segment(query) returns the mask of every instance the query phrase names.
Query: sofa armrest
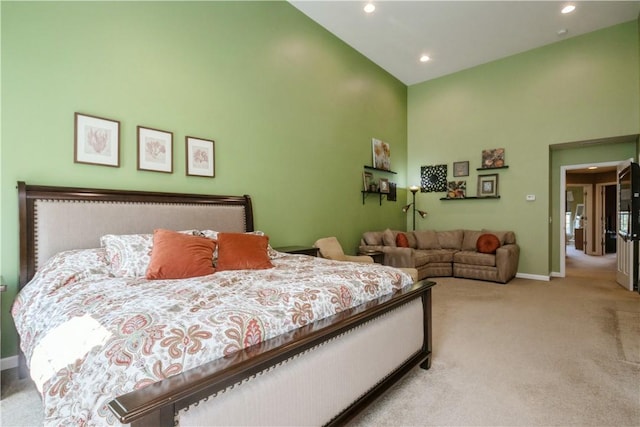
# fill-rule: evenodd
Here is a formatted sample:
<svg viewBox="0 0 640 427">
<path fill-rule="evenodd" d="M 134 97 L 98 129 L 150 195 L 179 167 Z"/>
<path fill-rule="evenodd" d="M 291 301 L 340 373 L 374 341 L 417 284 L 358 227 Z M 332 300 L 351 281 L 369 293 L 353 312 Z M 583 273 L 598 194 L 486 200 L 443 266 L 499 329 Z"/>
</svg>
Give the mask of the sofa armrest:
<svg viewBox="0 0 640 427">
<path fill-rule="evenodd" d="M 496 264 L 499 282 L 505 283 L 512 279 L 516 275 L 518 266 L 520 249 L 517 244 L 507 244 L 498 248 L 496 252 Z"/>
<path fill-rule="evenodd" d="M 345 260 L 347 261 L 365 263 L 374 263 L 374 259 L 370 256 L 364 255 L 357 256 L 349 255 L 345 255 Z"/>
<path fill-rule="evenodd" d="M 400 247 L 394 247 L 387 246 L 383 247 L 384 259 L 384 265 L 401 268 L 415 268 L 415 264 L 414 249 L 410 248 Z"/>
</svg>

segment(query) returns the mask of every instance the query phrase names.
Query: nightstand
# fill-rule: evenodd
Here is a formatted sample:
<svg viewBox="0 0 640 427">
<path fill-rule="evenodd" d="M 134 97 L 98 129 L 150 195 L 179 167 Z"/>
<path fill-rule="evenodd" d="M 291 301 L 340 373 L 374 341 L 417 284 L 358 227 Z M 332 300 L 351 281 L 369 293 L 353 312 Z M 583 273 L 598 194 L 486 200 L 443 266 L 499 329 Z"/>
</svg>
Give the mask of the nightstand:
<svg viewBox="0 0 640 427">
<path fill-rule="evenodd" d="M 280 247 L 273 248 L 279 252 L 283 252 L 291 254 L 299 254 L 311 256 L 316 257 L 318 256 L 318 248 L 306 246 L 286 246 Z"/>
<path fill-rule="evenodd" d="M 375 263 L 383 264 L 384 260 L 384 253 L 380 251 L 361 251 L 357 254 L 360 255 L 366 255 L 372 257 Z"/>
</svg>

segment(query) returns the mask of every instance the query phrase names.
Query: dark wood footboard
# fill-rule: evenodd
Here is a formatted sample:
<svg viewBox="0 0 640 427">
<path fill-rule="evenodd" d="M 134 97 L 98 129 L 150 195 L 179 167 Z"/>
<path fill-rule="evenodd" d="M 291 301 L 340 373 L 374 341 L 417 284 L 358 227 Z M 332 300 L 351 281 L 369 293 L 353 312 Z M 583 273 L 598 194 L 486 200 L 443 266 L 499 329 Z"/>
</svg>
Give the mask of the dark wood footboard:
<svg viewBox="0 0 640 427">
<path fill-rule="evenodd" d="M 354 416 L 396 382 L 418 363 L 424 370 L 430 367 L 432 347 L 431 326 L 431 288 L 436 284 L 425 280 L 386 296 L 327 318 L 214 361 L 153 384 L 143 389 L 120 396 L 108 404 L 121 423 L 130 423 L 134 426 L 173 426 L 175 416 L 180 410 L 263 371 L 309 349 L 418 298 L 422 300 L 424 319 L 423 325 L 424 335 L 422 348 L 395 370 L 331 421 L 328 425 L 342 425 Z"/>
</svg>

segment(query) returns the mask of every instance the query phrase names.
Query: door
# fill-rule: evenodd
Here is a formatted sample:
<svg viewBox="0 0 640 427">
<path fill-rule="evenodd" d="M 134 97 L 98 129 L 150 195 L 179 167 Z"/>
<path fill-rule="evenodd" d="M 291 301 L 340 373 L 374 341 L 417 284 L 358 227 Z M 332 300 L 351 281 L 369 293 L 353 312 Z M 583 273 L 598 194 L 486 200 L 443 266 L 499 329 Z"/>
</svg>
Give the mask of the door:
<svg viewBox="0 0 640 427">
<path fill-rule="evenodd" d="M 626 161 L 618 165 L 617 202 L 617 242 L 616 246 L 617 252 L 617 263 L 616 280 L 622 286 L 630 290 L 638 289 L 638 240 L 640 228 L 638 223 L 640 203 L 640 167 L 637 163 Z"/>
</svg>

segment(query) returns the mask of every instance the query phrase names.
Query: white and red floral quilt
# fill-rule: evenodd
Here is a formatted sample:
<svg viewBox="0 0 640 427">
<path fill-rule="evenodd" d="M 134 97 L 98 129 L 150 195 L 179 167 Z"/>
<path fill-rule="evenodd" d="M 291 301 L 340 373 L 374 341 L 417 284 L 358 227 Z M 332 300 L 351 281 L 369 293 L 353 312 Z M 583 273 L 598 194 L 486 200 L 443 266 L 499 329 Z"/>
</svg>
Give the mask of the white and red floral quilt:
<svg viewBox="0 0 640 427">
<path fill-rule="evenodd" d="M 106 405 L 113 398 L 307 324 L 389 293 L 411 283 L 411 278 L 399 270 L 377 264 L 339 262 L 299 255 L 281 255 L 272 260 L 274 269 L 226 271 L 192 279 L 151 281 L 143 278 L 125 278 L 111 276 L 105 249 L 65 251 L 49 260 L 17 297 L 12 312 L 32 376 L 43 396 L 46 425 L 111 425 L 118 423 Z"/>
</svg>

